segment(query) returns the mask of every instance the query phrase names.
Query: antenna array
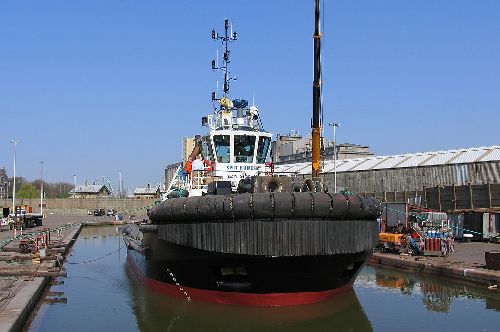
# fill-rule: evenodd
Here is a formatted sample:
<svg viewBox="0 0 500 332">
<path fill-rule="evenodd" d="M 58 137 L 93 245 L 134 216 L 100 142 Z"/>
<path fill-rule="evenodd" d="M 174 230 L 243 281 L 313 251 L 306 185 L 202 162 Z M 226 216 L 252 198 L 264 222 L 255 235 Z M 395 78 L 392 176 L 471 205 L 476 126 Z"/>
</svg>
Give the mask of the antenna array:
<svg viewBox="0 0 500 332">
<path fill-rule="evenodd" d="M 219 66 L 219 58 L 217 53 L 217 60 L 212 60 L 212 70 L 222 70 L 224 73 L 224 83 L 223 88 L 224 94 L 224 98 L 227 98 L 230 88 L 229 82 L 232 80 L 236 80 L 238 78 L 236 76 L 232 78 L 229 77 L 229 72 L 228 65 L 230 62 L 230 52 L 228 48 L 228 43 L 237 40 L 237 33 L 232 31 L 232 23 L 230 24 L 229 20 L 225 18 L 224 31 L 224 35 L 219 36 L 215 29 L 212 30 L 212 39 L 216 41 L 220 40 L 223 46 L 224 51 L 223 56 L 223 61 L 222 66 Z M 217 97 L 217 93 L 214 91 L 212 94 L 212 101 L 217 101 L 221 99 Z"/>
</svg>

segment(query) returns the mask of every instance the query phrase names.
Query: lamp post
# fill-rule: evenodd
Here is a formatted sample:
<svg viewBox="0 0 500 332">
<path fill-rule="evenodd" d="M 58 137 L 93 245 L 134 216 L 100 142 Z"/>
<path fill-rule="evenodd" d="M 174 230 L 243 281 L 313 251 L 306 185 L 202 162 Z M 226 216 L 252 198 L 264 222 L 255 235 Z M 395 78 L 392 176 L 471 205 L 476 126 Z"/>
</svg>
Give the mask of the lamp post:
<svg viewBox="0 0 500 332">
<path fill-rule="evenodd" d="M 336 194 L 337 190 L 337 178 L 336 161 L 337 157 L 336 140 L 336 128 L 340 126 L 341 125 L 337 122 L 331 122 L 333 123 L 329 123 L 329 126 L 333 127 L 333 131 L 334 149 L 334 191 Z"/>
<path fill-rule="evenodd" d="M 40 202 L 40 213 L 42 216 L 43 219 L 43 195 L 44 191 L 43 182 L 43 166 L 45 163 L 46 162 L 42 160 L 41 162 L 40 160 L 41 172 L 41 185 Z"/>
<path fill-rule="evenodd" d="M 15 207 L 15 203 L 16 183 L 16 147 L 19 142 L 20 144 L 20 140 L 12 139 L 14 140 L 10 140 L 14 147 L 14 154 L 13 173 L 13 184 L 12 201 L 13 213 L 15 217 L 17 216 L 17 212 Z"/>
</svg>

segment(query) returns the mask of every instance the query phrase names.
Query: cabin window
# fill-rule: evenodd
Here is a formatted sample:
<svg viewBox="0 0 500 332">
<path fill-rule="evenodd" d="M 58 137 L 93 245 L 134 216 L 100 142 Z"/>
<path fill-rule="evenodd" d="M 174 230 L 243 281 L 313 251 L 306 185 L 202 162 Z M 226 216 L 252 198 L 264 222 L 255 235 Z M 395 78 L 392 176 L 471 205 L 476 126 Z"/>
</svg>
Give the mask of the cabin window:
<svg viewBox="0 0 500 332">
<path fill-rule="evenodd" d="M 247 135 L 234 135 L 234 150 L 235 162 L 240 163 L 252 163 L 253 161 L 256 137 Z"/>
<path fill-rule="evenodd" d="M 268 152 L 269 146 L 270 146 L 271 138 L 269 137 L 260 137 L 259 140 L 257 154 L 257 163 L 261 164 L 265 163 Z"/>
<path fill-rule="evenodd" d="M 229 163 L 230 161 L 230 136 L 228 135 L 217 135 L 213 137 L 213 140 L 217 159 L 217 162 L 224 163 Z"/>
</svg>

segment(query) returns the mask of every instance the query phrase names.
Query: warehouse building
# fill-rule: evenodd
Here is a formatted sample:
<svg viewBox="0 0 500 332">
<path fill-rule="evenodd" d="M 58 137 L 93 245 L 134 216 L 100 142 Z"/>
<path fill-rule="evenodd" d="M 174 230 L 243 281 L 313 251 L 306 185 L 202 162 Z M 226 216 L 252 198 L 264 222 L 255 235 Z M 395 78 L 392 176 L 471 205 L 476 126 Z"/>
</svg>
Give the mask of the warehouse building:
<svg viewBox="0 0 500 332">
<path fill-rule="evenodd" d="M 384 201 L 405 202 L 419 205 L 423 205 L 440 210 L 474 209 L 481 208 L 500 208 L 500 146 L 484 147 L 416 153 L 390 156 L 377 156 L 362 158 L 324 161 L 322 173 L 326 183 L 331 190 L 334 186 L 334 176 L 336 172 L 337 188 L 345 188 L 353 192 L 365 194 L 374 196 Z M 311 175 L 311 163 L 294 163 L 283 165 L 276 165 L 275 170 L 282 174 L 295 174 L 306 177 Z"/>
</svg>

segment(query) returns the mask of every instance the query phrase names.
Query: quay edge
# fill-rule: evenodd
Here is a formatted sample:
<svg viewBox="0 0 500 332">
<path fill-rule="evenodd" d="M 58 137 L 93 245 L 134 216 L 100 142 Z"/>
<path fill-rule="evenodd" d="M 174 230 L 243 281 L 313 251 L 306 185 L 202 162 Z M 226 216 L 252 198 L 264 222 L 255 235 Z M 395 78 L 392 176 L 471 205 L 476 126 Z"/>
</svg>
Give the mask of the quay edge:
<svg viewBox="0 0 500 332">
<path fill-rule="evenodd" d="M 374 266 L 380 265 L 385 267 L 415 272 L 432 274 L 440 276 L 464 281 L 486 286 L 500 285 L 500 271 L 489 270 L 474 266 L 462 266 L 442 260 L 430 260 L 417 256 L 402 256 L 393 254 L 379 253 L 375 253 L 368 259 L 367 264 Z"/>
<path fill-rule="evenodd" d="M 44 277 L 36 277 L 31 281 L 27 281 L 16 293 L 6 306 L 0 311 L 0 331 L 7 331 L 12 332 L 21 330 L 28 320 L 31 314 L 38 304 L 40 299 L 53 277 L 51 276 L 46 276 Z M 83 227 L 83 224 L 79 224 L 72 228 L 64 238 L 67 243 L 65 247 L 64 258 L 66 255 L 78 237 Z"/>
</svg>

